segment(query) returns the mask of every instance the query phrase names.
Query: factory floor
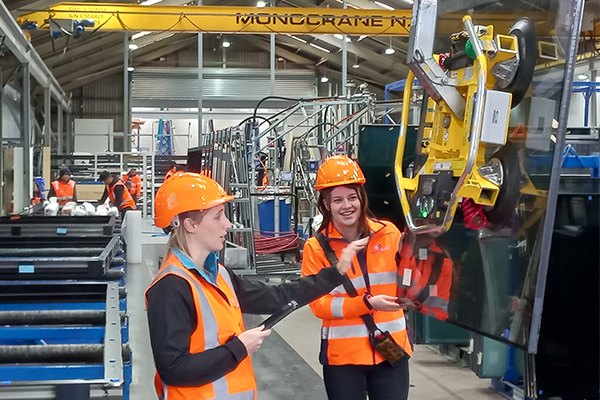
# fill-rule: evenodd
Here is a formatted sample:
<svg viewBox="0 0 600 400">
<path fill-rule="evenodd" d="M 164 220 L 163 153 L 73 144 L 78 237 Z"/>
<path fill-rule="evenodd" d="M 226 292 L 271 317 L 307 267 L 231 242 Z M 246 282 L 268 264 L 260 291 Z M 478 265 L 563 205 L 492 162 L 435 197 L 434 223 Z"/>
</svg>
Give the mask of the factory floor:
<svg viewBox="0 0 600 400">
<path fill-rule="evenodd" d="M 318 353 L 320 337 L 320 322 L 306 307 L 297 311 L 276 326 L 273 333 L 253 357 L 258 386 L 258 400 L 286 400 L 290 399 L 319 400 L 326 400 L 321 367 L 318 362 Z M 128 307 L 130 319 L 130 342 L 133 353 L 133 382 L 131 386 L 131 400 L 151 400 L 157 398 L 153 386 L 154 366 L 149 341 L 144 301 L 144 291 L 151 282 L 157 269 L 158 257 L 162 256 L 166 246 L 157 243 L 161 239 L 151 238 L 143 246 L 143 262 L 139 264 L 128 264 L 127 271 Z M 415 352 L 410 361 L 410 400 L 427 400 L 498 400 L 503 398 L 489 389 L 490 380 L 480 379 L 469 369 L 460 366 L 426 346 L 416 346 Z M 257 324 L 262 318 L 258 316 L 247 316 L 247 324 Z"/>
</svg>

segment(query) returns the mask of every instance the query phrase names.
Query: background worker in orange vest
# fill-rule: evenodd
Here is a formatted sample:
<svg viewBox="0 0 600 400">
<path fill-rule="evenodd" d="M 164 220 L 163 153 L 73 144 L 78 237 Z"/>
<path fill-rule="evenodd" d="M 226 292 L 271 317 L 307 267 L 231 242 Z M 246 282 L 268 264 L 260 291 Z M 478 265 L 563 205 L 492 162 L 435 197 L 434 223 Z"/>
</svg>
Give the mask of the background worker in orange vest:
<svg viewBox="0 0 600 400">
<path fill-rule="evenodd" d="M 135 168 L 132 168 L 128 174 L 123 174 L 122 180 L 129 192 L 133 198 L 136 204 L 141 195 L 142 187 L 142 181 Z"/>
<path fill-rule="evenodd" d="M 403 400 L 408 398 L 409 382 L 408 359 L 413 350 L 407 334 L 403 310 L 397 302 L 397 272 L 395 257 L 401 234 L 392 223 L 371 218 L 364 186 L 366 180 L 358 164 L 342 154 L 328 158 L 317 171 L 316 188 L 319 192 L 318 208 L 324 218 L 316 236 L 305 243 L 301 275 L 308 276 L 317 273 L 337 259 L 339 264 L 351 265 L 345 284 L 310 304 L 313 314 L 323 320 L 322 337 L 320 356 L 327 395 L 330 400 L 366 400 L 367 392 L 370 400 Z M 387 343 L 393 351 L 386 351 L 380 346 Z"/>
<path fill-rule="evenodd" d="M 166 181 L 174 175 L 178 170 L 178 166 L 175 162 L 171 163 L 170 169 L 167 172 L 165 176 L 164 181 Z"/>
<path fill-rule="evenodd" d="M 264 330 L 264 326 L 246 330 L 241 313 L 262 314 L 273 313 L 292 300 L 304 305 L 341 284 L 350 265 L 342 265 L 324 270 L 316 275 L 277 286 L 272 286 L 238 276 L 220 263 L 216 253 L 223 248 L 227 232 L 232 226 L 225 214 L 225 203 L 236 197 L 227 194 L 219 184 L 210 178 L 196 173 L 182 173 L 174 176 L 158 188 L 155 201 L 155 223 L 158 228 L 171 228 L 168 250 L 158 274 L 146 292 L 146 301 L 151 342 L 157 373 L 155 384 L 160 398 L 172 400 L 238 399 L 256 400 L 256 383 L 249 355 L 258 350 L 271 330 Z"/>
<path fill-rule="evenodd" d="M 71 173 L 68 168 L 61 168 L 58 179 L 52 182 L 51 187 L 48 194 L 48 198 L 53 197 L 57 197 L 59 205 L 64 205 L 70 201 L 77 202 L 76 185 L 75 181 L 70 179 Z"/>
<path fill-rule="evenodd" d="M 111 203 L 118 208 L 121 215 L 122 221 L 127 211 L 136 209 L 135 201 L 124 184 L 117 175 L 110 174 L 108 171 L 103 171 L 100 175 L 99 180 L 105 183 L 105 189 L 99 203 L 104 203 L 108 197 Z"/>
<path fill-rule="evenodd" d="M 399 245 L 398 270 L 398 291 L 399 303 L 404 306 L 414 308 L 424 314 L 432 316 L 444 322 L 448 317 L 448 309 L 454 264 L 441 239 L 436 239 L 432 236 L 427 234 L 414 234 L 407 229 Z"/>
</svg>

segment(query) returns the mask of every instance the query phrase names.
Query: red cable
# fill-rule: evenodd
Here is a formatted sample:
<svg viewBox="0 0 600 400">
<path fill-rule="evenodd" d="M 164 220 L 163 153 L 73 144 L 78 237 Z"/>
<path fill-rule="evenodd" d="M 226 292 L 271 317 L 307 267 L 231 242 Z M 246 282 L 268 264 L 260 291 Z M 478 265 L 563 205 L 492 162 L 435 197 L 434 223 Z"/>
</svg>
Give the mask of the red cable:
<svg viewBox="0 0 600 400">
<path fill-rule="evenodd" d="M 268 236 L 257 233 L 254 234 L 255 248 L 256 254 L 271 254 L 296 249 L 298 246 L 298 234 L 293 232 L 284 232 L 277 236 Z M 265 232 L 268 233 L 275 233 L 273 232 Z"/>
</svg>

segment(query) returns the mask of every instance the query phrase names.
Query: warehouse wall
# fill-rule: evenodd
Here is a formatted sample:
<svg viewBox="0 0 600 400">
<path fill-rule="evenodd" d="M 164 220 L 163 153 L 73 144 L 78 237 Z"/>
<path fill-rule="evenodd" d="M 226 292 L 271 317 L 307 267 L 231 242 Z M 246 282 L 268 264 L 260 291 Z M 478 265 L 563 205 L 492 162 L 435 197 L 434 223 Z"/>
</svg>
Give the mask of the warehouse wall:
<svg viewBox="0 0 600 400">
<path fill-rule="evenodd" d="M 105 78 L 90 83 L 74 90 L 72 101 L 73 118 L 88 119 L 111 119 L 114 121 L 113 132 L 123 132 L 123 74 L 120 72 Z"/>
</svg>

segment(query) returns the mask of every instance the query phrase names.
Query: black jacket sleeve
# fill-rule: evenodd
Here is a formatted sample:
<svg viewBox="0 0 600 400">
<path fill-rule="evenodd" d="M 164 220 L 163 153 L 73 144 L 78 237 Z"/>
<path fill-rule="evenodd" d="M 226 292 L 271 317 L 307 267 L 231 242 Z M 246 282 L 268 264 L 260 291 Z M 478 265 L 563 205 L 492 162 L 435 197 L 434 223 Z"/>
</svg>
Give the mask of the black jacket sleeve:
<svg viewBox="0 0 600 400">
<path fill-rule="evenodd" d="M 50 187 L 50 191 L 49 189 L 48 197 L 46 198 L 50 199 L 52 197 L 56 197 L 56 194 L 53 186 L 51 184 Z"/>
<path fill-rule="evenodd" d="M 77 202 L 77 189 L 76 184 L 73 189 L 73 197 L 72 201 Z"/>
<path fill-rule="evenodd" d="M 257 281 L 253 281 L 243 277 L 238 276 L 228 269 L 231 276 L 232 282 L 242 310 L 244 313 L 255 314 L 267 314 L 276 312 L 291 300 L 295 300 L 302 306 L 328 293 L 336 287 L 343 283 L 343 276 L 338 272 L 336 268 L 324 268 L 318 274 L 310 276 L 303 277 L 293 282 L 281 284 L 276 286 Z"/>
<path fill-rule="evenodd" d="M 108 191 L 106 185 L 102 196 L 99 201 L 100 204 L 104 203 L 108 197 Z"/>
<path fill-rule="evenodd" d="M 224 345 L 202 352 L 193 354 L 189 352 L 189 346 L 190 338 L 197 324 L 195 307 L 191 290 L 188 283 L 182 278 L 175 276 L 166 276 L 147 291 L 148 307 L 148 318 L 151 342 L 156 368 L 163 382 L 168 385 L 177 386 L 198 386 L 215 381 L 234 369 L 247 355 L 246 347 L 237 337 L 233 337 Z"/>
<path fill-rule="evenodd" d="M 123 197 L 124 186 L 122 185 L 115 185 L 113 191 L 114 189 L 114 198 L 115 200 L 113 205 L 118 208 L 121 204 Z"/>
</svg>

